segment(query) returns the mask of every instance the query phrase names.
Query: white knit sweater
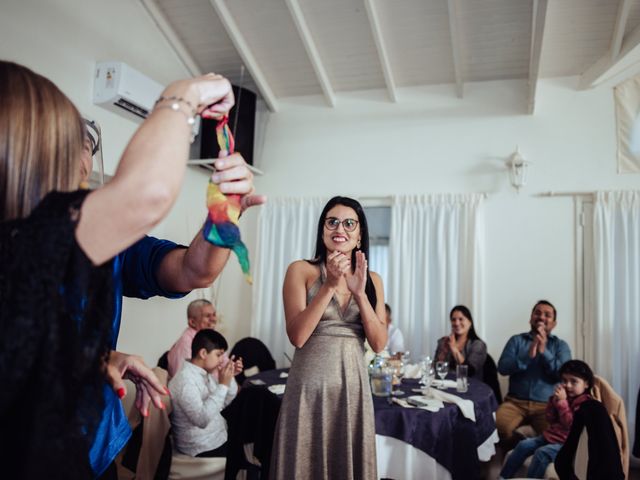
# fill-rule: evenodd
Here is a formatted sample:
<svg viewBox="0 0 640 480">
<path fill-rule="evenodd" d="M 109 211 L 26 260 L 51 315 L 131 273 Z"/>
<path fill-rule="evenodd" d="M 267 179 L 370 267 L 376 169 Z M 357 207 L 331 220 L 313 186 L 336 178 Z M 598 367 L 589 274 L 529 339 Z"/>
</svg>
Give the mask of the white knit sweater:
<svg viewBox="0 0 640 480">
<path fill-rule="evenodd" d="M 227 428 L 226 421 L 219 412 L 237 396 L 238 386 L 233 378 L 229 387 L 219 383 L 203 369 L 186 360 L 177 375 L 170 380 L 169 387 L 172 396 L 173 410 L 171 415 L 172 431 L 175 446 L 181 453 L 194 456 L 200 453 L 218 448 L 227 440 Z"/>
</svg>

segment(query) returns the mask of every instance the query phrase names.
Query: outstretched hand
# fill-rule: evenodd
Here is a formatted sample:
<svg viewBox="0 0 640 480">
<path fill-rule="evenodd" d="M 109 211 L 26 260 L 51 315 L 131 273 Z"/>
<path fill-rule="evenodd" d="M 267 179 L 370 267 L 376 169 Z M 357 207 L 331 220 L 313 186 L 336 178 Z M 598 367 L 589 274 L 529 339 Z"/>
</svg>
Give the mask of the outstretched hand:
<svg viewBox="0 0 640 480">
<path fill-rule="evenodd" d="M 211 177 L 213 183 L 217 184 L 221 192 L 225 194 L 236 194 L 242 196 L 240 204 L 242 213 L 250 207 L 266 203 L 266 195 L 254 195 L 255 189 L 253 183 L 253 174 L 240 153 L 235 153 L 217 159 L 214 164 L 216 171 Z"/>
<path fill-rule="evenodd" d="M 152 401 L 157 408 L 161 409 L 165 408 L 161 398 L 164 395 L 170 394 L 168 390 L 158 379 L 152 370 L 146 365 L 141 357 L 127 354 L 115 351 L 111 351 L 109 357 L 106 372 L 107 379 L 113 389 L 121 399 L 126 395 L 126 388 L 123 380 L 127 379 L 133 382 L 136 387 L 136 398 L 135 403 L 136 407 L 145 418 L 149 415 L 149 405 Z"/>
</svg>

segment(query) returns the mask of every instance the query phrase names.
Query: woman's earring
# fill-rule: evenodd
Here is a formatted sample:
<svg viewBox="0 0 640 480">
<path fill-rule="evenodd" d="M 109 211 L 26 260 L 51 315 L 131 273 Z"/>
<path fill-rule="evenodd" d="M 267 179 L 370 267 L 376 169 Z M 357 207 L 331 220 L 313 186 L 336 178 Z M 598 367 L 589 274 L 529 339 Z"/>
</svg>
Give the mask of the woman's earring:
<svg viewBox="0 0 640 480">
<path fill-rule="evenodd" d="M 357 245 L 356 245 L 359 250 L 361 246 L 361 242 L 360 238 L 357 242 Z"/>
</svg>

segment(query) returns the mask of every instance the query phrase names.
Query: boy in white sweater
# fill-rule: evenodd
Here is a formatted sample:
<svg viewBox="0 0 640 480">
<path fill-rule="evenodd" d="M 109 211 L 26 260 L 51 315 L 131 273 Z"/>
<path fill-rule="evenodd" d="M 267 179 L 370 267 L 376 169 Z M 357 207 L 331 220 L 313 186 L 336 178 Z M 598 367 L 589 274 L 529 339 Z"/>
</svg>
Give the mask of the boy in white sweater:
<svg viewBox="0 0 640 480">
<path fill-rule="evenodd" d="M 210 329 L 203 329 L 196 334 L 192 343 L 192 359 L 184 362 L 183 366 L 169 384 L 173 405 L 173 410 L 171 415 L 172 431 L 175 446 L 179 452 L 192 456 L 205 457 L 226 457 L 227 425 L 220 412 L 237 396 L 238 387 L 234 378 L 239 363 L 233 358 L 223 366 L 221 365 L 224 353 L 228 347 L 226 340 L 220 333 Z M 219 380 L 214 379 L 212 373 L 217 370 L 219 374 Z"/>
</svg>

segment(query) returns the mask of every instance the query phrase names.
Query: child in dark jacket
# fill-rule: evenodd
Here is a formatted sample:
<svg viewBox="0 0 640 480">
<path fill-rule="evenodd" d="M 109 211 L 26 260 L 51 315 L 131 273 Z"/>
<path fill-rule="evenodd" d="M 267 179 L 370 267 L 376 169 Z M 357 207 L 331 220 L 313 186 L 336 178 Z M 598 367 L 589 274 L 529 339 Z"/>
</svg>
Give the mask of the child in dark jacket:
<svg viewBox="0 0 640 480">
<path fill-rule="evenodd" d="M 593 385 L 593 372 L 587 364 L 579 360 L 570 360 L 562 365 L 559 371 L 562 382 L 556 386 L 553 394 L 549 399 L 546 409 L 546 417 L 550 425 L 540 436 L 524 439 L 519 442 L 507 459 L 500 474 L 501 479 L 512 478 L 529 455 L 534 455 L 526 477 L 533 478 L 543 478 L 548 464 L 553 463 L 558 452 L 566 440 L 572 425 L 574 412 L 578 410 L 581 404 L 592 398 L 590 392 Z"/>
</svg>

